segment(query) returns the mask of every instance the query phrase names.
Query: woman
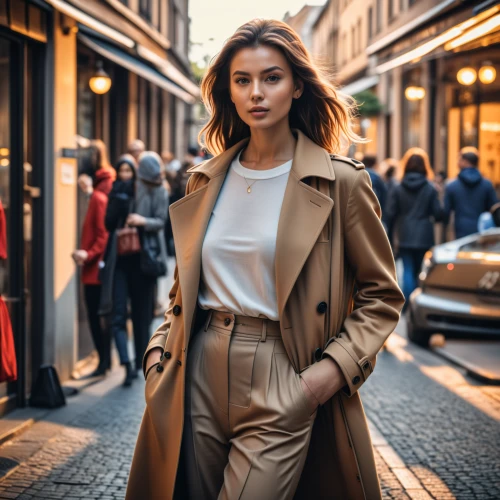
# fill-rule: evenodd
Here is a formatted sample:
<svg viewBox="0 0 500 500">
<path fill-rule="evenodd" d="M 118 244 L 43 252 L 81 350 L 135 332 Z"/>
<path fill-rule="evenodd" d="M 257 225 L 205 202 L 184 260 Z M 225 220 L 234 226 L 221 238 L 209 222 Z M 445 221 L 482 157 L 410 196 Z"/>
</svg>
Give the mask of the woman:
<svg viewBox="0 0 500 500">
<path fill-rule="evenodd" d="M 84 288 L 84 296 L 89 325 L 94 345 L 99 357 L 99 363 L 97 368 L 90 376 L 103 376 L 111 366 L 110 343 L 110 337 L 108 329 L 102 324 L 98 313 L 101 296 L 101 285 L 98 266 L 104 255 L 108 239 L 108 233 L 105 227 L 104 221 L 108 197 L 116 174 L 108 162 L 106 146 L 101 140 L 95 140 L 90 144 L 92 177 L 83 174 L 79 179 L 79 186 L 85 193 L 90 194 L 90 198 L 82 229 L 80 248 L 73 252 L 72 257 L 75 263 L 82 267 L 81 278 Z"/>
<path fill-rule="evenodd" d="M 130 211 L 135 195 L 135 186 L 137 165 L 133 156 L 129 154 L 120 156 L 114 167 L 116 172 L 116 180 L 109 195 L 105 219 L 105 226 L 109 233 L 108 242 L 103 260 L 100 264 L 100 268 L 99 275 L 102 282 L 102 288 L 99 314 L 105 317 L 109 321 L 112 312 L 114 276 L 118 254 L 117 243 L 117 231 L 125 226 L 125 222 Z"/>
<path fill-rule="evenodd" d="M 411 148 L 406 153 L 402 160 L 403 177 L 400 185 L 394 188 L 388 201 L 385 218 L 390 240 L 394 241 L 394 227 L 398 221 L 398 238 L 399 254 L 403 262 L 403 291 L 406 301 L 417 286 L 419 273 L 424 255 L 434 244 L 434 223 L 442 220 L 443 214 L 437 191 L 431 183 L 433 175 L 428 156 L 425 151 L 419 148 Z"/>
<path fill-rule="evenodd" d="M 111 318 L 111 328 L 119 354 L 120 362 L 125 368 L 124 386 L 129 387 L 136 376 L 136 370 L 144 355 L 150 336 L 150 329 L 153 316 L 156 280 L 158 276 L 153 274 L 144 265 L 144 248 L 147 243 L 152 241 L 156 247 L 157 257 L 166 264 L 163 230 L 167 216 L 168 204 L 168 196 L 161 179 L 161 159 L 155 152 L 144 152 L 139 157 L 135 193 L 131 199 L 122 203 L 120 213 L 114 218 L 123 221 L 116 226 L 112 222 L 113 217 L 108 216 L 108 228 L 123 226 L 137 227 L 142 249 L 136 253 L 118 256 L 113 276 L 113 300 Z M 130 300 L 135 352 L 135 369 L 132 365 L 127 348 L 128 338 L 126 325 L 128 314 L 128 298 Z M 130 195 L 130 188 L 134 189 L 129 180 L 123 187 L 122 193 Z M 133 164 L 130 164 L 134 176 Z"/>
<path fill-rule="evenodd" d="M 240 28 L 227 42 L 202 81 L 202 96 L 212 115 L 204 130 L 206 148 L 217 156 L 192 168 L 186 196 L 170 208 L 177 250 L 177 268 L 165 321 L 152 337 L 144 361 L 147 406 L 136 447 L 127 493 L 127 500 L 162 498 L 178 498 L 207 499 L 238 499 L 339 498 L 381 498 L 369 435 L 357 391 L 373 369 L 376 354 L 397 323 L 403 300 L 396 282 L 391 250 L 379 217 L 379 207 L 362 163 L 327 153 L 340 150 L 350 140 L 360 140 L 351 130 L 351 109 L 315 66 L 295 31 L 280 21 L 253 20 Z M 358 287 L 352 310 L 352 293 L 355 281 Z"/>
</svg>

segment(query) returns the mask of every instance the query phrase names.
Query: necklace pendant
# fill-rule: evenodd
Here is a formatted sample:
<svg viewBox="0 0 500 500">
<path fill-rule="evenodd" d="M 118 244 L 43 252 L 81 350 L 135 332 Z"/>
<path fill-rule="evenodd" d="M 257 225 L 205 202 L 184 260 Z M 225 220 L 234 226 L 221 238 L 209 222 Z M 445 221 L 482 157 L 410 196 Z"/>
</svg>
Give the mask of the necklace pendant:
<svg viewBox="0 0 500 500">
<path fill-rule="evenodd" d="M 247 189 L 247 193 L 251 193 L 251 187 L 248 187 Z"/>
</svg>

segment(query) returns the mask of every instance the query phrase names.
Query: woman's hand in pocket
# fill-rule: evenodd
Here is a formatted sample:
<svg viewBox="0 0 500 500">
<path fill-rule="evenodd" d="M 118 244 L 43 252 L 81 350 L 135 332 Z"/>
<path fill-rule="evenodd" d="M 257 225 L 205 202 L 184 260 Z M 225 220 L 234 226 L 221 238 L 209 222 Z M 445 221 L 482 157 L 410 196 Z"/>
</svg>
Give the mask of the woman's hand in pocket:
<svg viewBox="0 0 500 500">
<path fill-rule="evenodd" d="M 320 361 L 311 365 L 308 369 L 301 373 L 301 380 L 302 386 L 312 405 L 322 405 L 327 401 L 339 390 L 346 384 L 342 371 L 335 361 L 328 357 L 326 357 Z"/>
<path fill-rule="evenodd" d="M 154 365 L 160 363 L 160 359 L 162 354 L 162 349 L 158 347 L 153 349 L 148 353 L 148 354 L 146 358 L 145 373 L 146 374 L 148 374 L 150 368 Z M 146 376 L 147 379 L 147 375 Z"/>
</svg>

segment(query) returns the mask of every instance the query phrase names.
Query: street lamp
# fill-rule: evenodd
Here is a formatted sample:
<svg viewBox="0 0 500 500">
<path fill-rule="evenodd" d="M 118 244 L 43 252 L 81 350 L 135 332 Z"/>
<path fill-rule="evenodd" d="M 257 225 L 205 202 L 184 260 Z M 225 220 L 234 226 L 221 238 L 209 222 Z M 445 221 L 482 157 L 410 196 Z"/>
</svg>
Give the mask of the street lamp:
<svg viewBox="0 0 500 500">
<path fill-rule="evenodd" d="M 422 100 L 425 96 L 425 89 L 422 87 L 414 86 L 410 86 L 405 89 L 405 96 L 407 100 L 412 101 Z"/>
<path fill-rule="evenodd" d="M 496 77 L 496 69 L 488 62 L 486 62 L 479 70 L 479 77 L 480 81 L 484 84 L 490 84 L 495 81 Z"/>
<path fill-rule="evenodd" d="M 460 84 L 468 86 L 474 84 L 477 78 L 477 73 L 475 69 L 471 67 L 465 67 L 461 69 L 460 69 L 457 74 L 457 79 Z"/>
<path fill-rule="evenodd" d="M 104 71 L 102 61 L 98 61 L 96 65 L 97 67 L 96 73 L 91 77 L 89 81 L 89 85 L 92 91 L 97 94 L 104 94 L 108 92 L 112 84 L 111 79 L 108 74 Z"/>
</svg>

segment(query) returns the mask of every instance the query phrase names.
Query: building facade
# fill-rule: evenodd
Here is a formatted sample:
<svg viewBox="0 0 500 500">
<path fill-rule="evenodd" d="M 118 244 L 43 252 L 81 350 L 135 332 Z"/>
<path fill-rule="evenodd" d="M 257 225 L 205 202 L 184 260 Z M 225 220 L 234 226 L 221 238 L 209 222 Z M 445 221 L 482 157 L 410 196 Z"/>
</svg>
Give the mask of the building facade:
<svg viewBox="0 0 500 500">
<path fill-rule="evenodd" d="M 82 147 L 89 139 L 102 139 L 107 144 L 110 159 L 113 163 L 132 139 L 143 139 L 147 148 L 158 152 L 169 149 L 179 156 L 186 154 L 190 108 L 198 99 L 198 88 L 192 81 L 187 57 L 189 22 L 187 15 L 187 0 L 1 0 L 0 8 L 0 210 L 5 216 L 5 224 L 0 223 L 0 240 L 6 241 L 6 258 L 0 258 L 1 297 L 8 307 L 15 343 L 19 378 L 13 382 L 0 382 L 0 416 L 15 407 L 27 405 L 33 381 L 41 365 L 48 364 L 55 366 L 61 379 L 68 379 L 77 361 L 88 354 L 91 348 L 84 314 L 79 308 L 79 274 L 70 256 L 78 244 L 79 230 L 83 215 L 76 180 L 81 169 Z M 101 66 L 112 80 L 109 91 L 99 96 L 90 89 L 89 80 Z"/>
<path fill-rule="evenodd" d="M 429 153 L 434 170 L 444 172 L 450 179 L 458 174 L 457 160 L 459 148 L 472 145 L 480 150 L 480 171 L 500 189 L 499 129 L 500 69 L 500 6 L 498 0 L 328 0 L 313 28 L 313 54 L 322 60 L 326 58 L 342 91 L 354 97 L 367 92 L 376 97 L 379 109 L 376 114 L 358 119 L 359 132 L 372 142 L 351 149 L 347 154 L 354 155 L 357 151 L 376 154 L 379 160 L 389 157 L 400 159 L 408 148 L 415 146 L 421 147 Z M 338 12 L 337 22 L 328 17 L 327 12 Z"/>
</svg>

